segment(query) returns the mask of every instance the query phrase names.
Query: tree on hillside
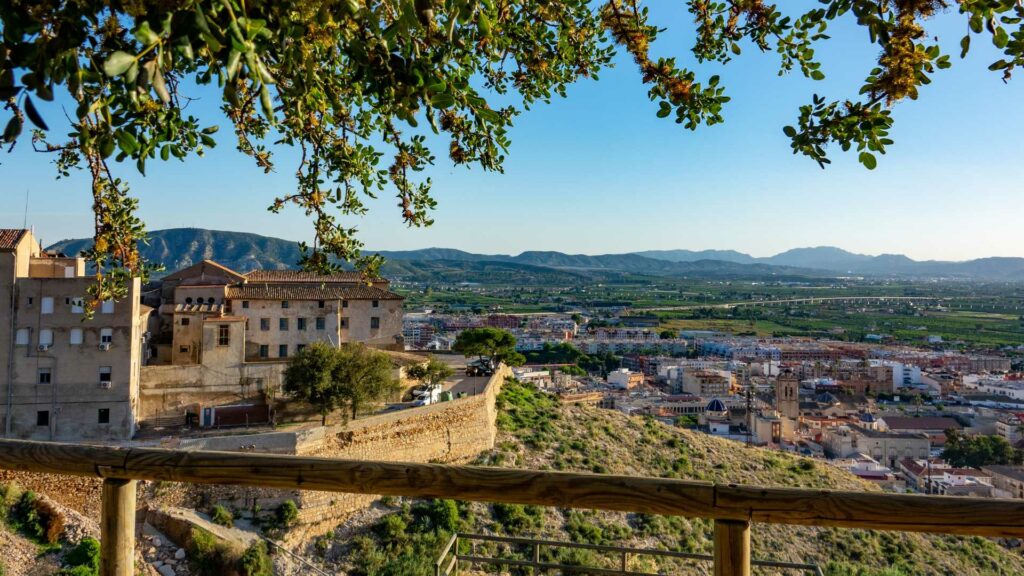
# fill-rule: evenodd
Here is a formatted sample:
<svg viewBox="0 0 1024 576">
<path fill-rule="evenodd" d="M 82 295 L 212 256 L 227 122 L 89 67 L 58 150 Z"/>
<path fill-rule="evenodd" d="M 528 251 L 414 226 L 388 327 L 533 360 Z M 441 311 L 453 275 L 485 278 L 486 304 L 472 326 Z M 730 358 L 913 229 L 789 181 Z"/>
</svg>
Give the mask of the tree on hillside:
<svg viewBox="0 0 1024 576">
<path fill-rule="evenodd" d="M 296 398 L 307 402 L 315 406 L 322 418 L 321 425 L 327 425 L 327 416 L 335 410 L 345 408 L 354 419 L 359 410 L 372 403 L 382 401 L 395 394 L 398 388 L 390 359 L 385 353 L 371 349 L 362 344 L 347 343 L 337 348 L 325 342 L 315 342 L 305 348 L 290 359 L 284 374 L 284 390 Z"/>
<path fill-rule="evenodd" d="M 322 418 L 321 424 L 326 426 L 328 414 L 344 405 L 345 398 L 335 379 L 335 368 L 339 360 L 336 348 L 325 342 L 314 342 L 305 348 L 290 359 L 284 373 L 283 389 L 295 398 L 307 402 L 315 407 Z"/>
<path fill-rule="evenodd" d="M 420 381 L 432 388 L 438 386 L 454 374 L 453 368 L 444 362 L 441 361 L 432 356 L 426 363 L 410 366 L 406 371 L 407 376 Z"/>
<path fill-rule="evenodd" d="M 1004 438 L 1000 436 L 969 436 L 959 431 L 951 429 L 946 431 L 946 442 L 941 457 L 955 467 L 978 467 L 988 465 L 1003 465 L 1024 463 L 1024 451 L 1014 449 L 1012 445 Z"/>
<path fill-rule="evenodd" d="M 672 339 L 677 338 L 678 334 L 675 330 L 669 329 L 663 329 L 659 335 L 660 339 Z"/>
<path fill-rule="evenodd" d="M 335 367 L 334 377 L 348 406 L 352 419 L 356 417 L 358 412 L 368 405 L 383 401 L 394 396 L 401 387 L 394 374 L 394 369 L 390 357 L 383 352 L 371 348 L 361 343 L 347 343 L 342 345 L 338 351 L 339 360 Z"/>
<path fill-rule="evenodd" d="M 501 172 L 509 146 L 508 129 L 517 115 L 566 91 L 577 79 L 596 78 L 620 49 L 634 60 L 657 114 L 690 129 L 723 122 L 722 107 L 730 99 L 716 74 L 705 77 L 669 58 L 650 56 L 665 23 L 652 20 L 641 0 L 504 0 L 293 0 L 105 1 L 11 0 L 0 4 L 0 96 L 8 113 L 2 139 L 11 148 L 20 141 L 53 155 L 60 177 L 82 168 L 88 173 L 95 215 L 94 245 L 86 255 L 105 273 L 90 292 L 98 300 L 125 295 L 125 279 L 149 271 L 136 246 L 146 233 L 122 174 L 127 163 L 143 173 L 151 160 L 183 160 L 217 145 L 215 120 L 188 106 L 195 96 L 215 93 L 233 132 L 229 140 L 262 171 L 296 172 L 296 187 L 267 202 L 275 212 L 293 205 L 313 218 L 314 243 L 303 246 L 302 265 L 314 269 L 332 269 L 337 257 L 373 271 L 380 259 L 361 256 L 355 230 L 342 219 L 368 211 L 364 199 L 389 189 L 397 196 L 401 219 L 411 226 L 429 226 L 434 205 L 430 179 L 417 175 L 436 160 L 426 136 L 443 133 L 442 147 L 452 162 Z M 779 53 L 779 74 L 795 71 L 816 81 L 825 78 L 815 52 L 833 21 L 850 21 L 862 28 L 879 53 L 857 95 L 832 101 L 815 94 L 784 131 L 793 150 L 825 166 L 830 144 L 854 153 L 870 169 L 891 144 L 892 105 L 916 97 L 938 69 L 950 67 L 950 57 L 924 24 L 947 4 L 939 0 L 827 0 L 806 9 L 751 0 L 686 0 L 687 21 L 693 22 L 692 64 L 727 63 L 745 48 Z M 973 38 L 992 43 L 1003 54 L 988 67 L 1006 79 L 1024 60 L 1023 8 L 1017 3 L 963 0 L 956 5 L 968 30 L 954 50 L 966 56 Z M 279 169 L 269 145 L 296 147 L 297 166 Z M 70 126 L 62 135 L 49 129 L 66 118 Z"/>
<path fill-rule="evenodd" d="M 516 351 L 516 339 L 510 332 L 501 329 L 485 327 L 463 330 L 457 337 L 452 349 L 467 357 L 476 356 L 481 359 L 488 358 L 492 369 L 496 368 L 502 362 L 508 365 L 521 365 L 526 359 Z"/>
</svg>

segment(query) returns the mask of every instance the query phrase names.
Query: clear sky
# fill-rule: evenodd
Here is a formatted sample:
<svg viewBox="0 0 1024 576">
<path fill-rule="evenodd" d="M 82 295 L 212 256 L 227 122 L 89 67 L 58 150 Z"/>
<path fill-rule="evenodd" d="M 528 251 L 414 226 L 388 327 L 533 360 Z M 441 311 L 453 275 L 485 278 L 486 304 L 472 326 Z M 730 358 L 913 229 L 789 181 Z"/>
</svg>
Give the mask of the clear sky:
<svg viewBox="0 0 1024 576">
<path fill-rule="evenodd" d="M 822 171 L 808 158 L 792 155 L 781 126 L 795 123 L 797 108 L 816 92 L 832 98 L 854 97 L 877 54 L 862 31 L 850 25 L 833 25 L 833 38 L 818 47 L 828 79 L 817 83 L 796 75 L 777 77 L 777 54 L 759 54 L 750 46 L 728 66 L 702 66 L 704 77 L 718 72 L 733 99 L 725 108 L 726 124 L 689 132 L 668 119 L 658 119 L 632 62 L 623 57 L 596 82 L 586 81 L 571 87 L 568 98 L 539 106 L 517 119 L 504 175 L 452 167 L 440 147 L 438 164 L 430 170 L 439 204 L 433 228 L 405 229 L 392 196 L 382 195 L 367 218 L 353 219 L 369 249 L 410 249 L 435 246 L 493 253 L 548 250 L 591 254 L 656 249 L 737 249 L 760 257 L 800 246 L 833 245 L 861 253 L 904 253 L 914 258 L 959 260 L 985 256 L 1024 256 L 1024 227 L 1017 222 L 1024 186 L 1022 128 L 1024 124 L 1024 78 L 1005 83 L 986 67 L 997 54 L 984 37 L 975 37 L 970 55 L 961 62 L 957 45 L 967 23 L 954 11 L 934 19 L 929 29 L 953 56 L 954 68 L 939 72 L 917 101 L 898 104 L 893 145 L 873 172 L 859 167 L 854 156 L 834 150 L 832 167 Z M 309 222 L 295 209 L 276 216 L 265 211 L 275 194 L 292 188 L 294 167 L 286 152 L 279 156 L 277 174 L 266 175 L 234 150 L 229 130 L 221 128 L 218 148 L 185 164 L 151 162 L 144 178 L 129 163 L 117 169 L 131 184 L 150 229 L 187 226 L 252 232 L 298 240 L 311 237 Z M 30 192 L 28 221 L 47 242 L 91 235 L 90 197 L 84 176 L 55 181 L 49 156 L 32 152 L 24 140 L 12 154 L 0 154 L 0 227 L 22 226 L 26 189 Z M 671 27 L 656 46 L 657 51 L 691 64 L 689 19 L 681 3 L 652 2 L 652 13 Z M 216 108 L 214 97 L 207 95 L 194 105 L 201 116 Z M 38 106 L 49 120 L 61 116 L 59 101 Z"/>
</svg>

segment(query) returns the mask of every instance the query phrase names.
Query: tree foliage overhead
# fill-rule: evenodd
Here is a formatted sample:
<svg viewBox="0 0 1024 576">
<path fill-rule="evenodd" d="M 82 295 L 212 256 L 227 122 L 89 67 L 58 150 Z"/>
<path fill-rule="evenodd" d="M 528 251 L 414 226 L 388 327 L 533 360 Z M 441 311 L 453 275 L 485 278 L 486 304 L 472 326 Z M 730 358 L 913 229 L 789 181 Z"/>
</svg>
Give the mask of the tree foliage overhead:
<svg viewBox="0 0 1024 576">
<path fill-rule="evenodd" d="M 516 351 L 516 337 L 508 331 L 496 328 L 485 327 L 462 330 L 458 335 L 452 349 L 468 357 L 475 356 L 488 359 L 492 369 L 496 368 L 500 362 L 511 366 L 520 365 L 526 361 L 524 357 Z"/>
<path fill-rule="evenodd" d="M 451 162 L 500 171 L 510 143 L 506 132 L 518 114 L 559 94 L 579 78 L 596 78 L 618 49 L 627 52 L 637 64 L 658 114 L 691 129 L 723 121 L 722 107 L 729 99 L 717 76 L 702 78 L 672 58 L 654 58 L 649 53 L 661 30 L 640 0 L 305 0 L 77 0 L 8 0 L 0 4 L 0 95 L 7 113 L 3 139 L 10 147 L 27 138 L 35 149 L 54 153 L 59 176 L 81 167 L 90 173 L 95 216 L 95 245 L 88 255 L 105 273 L 92 291 L 97 300 L 124 295 L 124 278 L 148 273 L 136 245 L 146 235 L 118 163 L 131 163 L 143 174 L 150 160 L 186 159 L 214 145 L 215 119 L 194 117 L 186 107 L 203 84 L 217 87 L 239 151 L 265 171 L 277 170 L 272 144 L 298 148 L 294 188 L 269 202 L 274 212 L 294 205 L 312 218 L 316 242 L 303 248 L 302 265 L 323 270 L 347 259 L 372 272 L 379 260 L 359 254 L 361 245 L 346 217 L 366 213 L 365 200 L 388 190 L 396 195 L 401 218 L 410 226 L 429 226 L 435 202 L 422 171 L 436 160 L 425 135 L 442 134 Z M 694 25 L 692 61 L 726 63 L 748 46 L 780 54 L 780 74 L 795 70 L 817 81 L 824 77 L 813 46 L 827 39 L 828 24 L 849 18 L 865 29 L 881 51 L 858 96 L 832 101 L 817 95 L 799 110 L 795 126 L 784 127 L 795 151 L 826 165 L 829 144 L 856 151 L 869 169 L 890 143 L 891 105 L 916 96 L 936 69 L 950 66 L 949 57 L 926 32 L 927 19 L 948 5 L 942 0 L 822 0 L 817 8 L 788 10 L 757 0 L 686 0 Z M 956 6 L 970 28 L 955 51 L 966 55 L 973 37 L 993 43 L 1003 55 L 989 67 L 1007 77 L 1024 61 L 1023 7 L 1013 0 L 961 0 Z M 65 111 L 72 125 L 68 134 L 50 134 L 47 124 L 57 112 L 39 104 L 66 90 L 76 106 Z"/>
</svg>

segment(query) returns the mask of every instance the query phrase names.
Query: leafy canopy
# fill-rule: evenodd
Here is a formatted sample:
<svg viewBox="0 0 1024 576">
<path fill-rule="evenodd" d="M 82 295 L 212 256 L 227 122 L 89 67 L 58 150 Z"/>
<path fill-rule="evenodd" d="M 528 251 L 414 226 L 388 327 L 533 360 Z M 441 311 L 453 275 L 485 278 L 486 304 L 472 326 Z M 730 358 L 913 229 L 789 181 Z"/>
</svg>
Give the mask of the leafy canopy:
<svg viewBox="0 0 1024 576">
<path fill-rule="evenodd" d="M 392 364 L 387 354 L 370 348 L 360 343 L 346 343 L 337 348 L 325 342 L 315 342 L 305 348 L 290 359 L 284 373 L 284 390 L 291 395 L 316 407 L 322 419 L 322 424 L 326 426 L 328 414 L 344 407 L 353 418 L 367 405 L 387 399 L 397 391 L 398 383 L 394 377 Z"/>
<path fill-rule="evenodd" d="M 410 366 L 406 371 L 407 376 L 420 381 L 430 386 L 437 386 L 454 374 L 454 368 L 432 356 L 426 363 Z"/>
<path fill-rule="evenodd" d="M 125 295 L 125 278 L 150 272 L 136 246 L 146 235 L 127 185 L 119 176 L 127 162 L 144 174 L 149 161 L 190 158 L 217 144 L 211 119 L 193 116 L 186 106 L 202 85 L 216 87 L 238 150 L 267 172 L 277 169 L 270 145 L 290 146 L 299 150 L 295 188 L 270 201 L 273 212 L 294 205 L 312 218 L 316 241 L 303 247 L 302 265 L 316 269 L 331 269 L 342 258 L 373 272 L 380 259 L 364 256 L 348 217 L 366 213 L 365 200 L 388 190 L 396 196 L 401 217 L 409 226 L 429 226 L 435 202 L 423 170 L 436 160 L 425 134 L 444 135 L 447 154 L 455 164 L 500 171 L 510 144 L 507 132 L 515 117 L 582 78 L 596 78 L 618 49 L 627 52 L 637 64 L 657 114 L 690 129 L 723 121 L 722 105 L 730 100 L 716 75 L 703 79 L 671 58 L 652 58 L 649 53 L 661 30 L 640 0 L 214 0 L 78 0 L 10 0 L 0 3 L 0 97 L 8 114 L 2 139 L 11 147 L 27 138 L 35 149 L 54 153 L 59 177 L 79 168 L 89 171 L 95 216 L 94 247 L 86 254 L 104 273 L 91 291 L 96 301 Z M 780 75 L 794 70 L 816 81 L 824 78 L 814 45 L 828 39 L 827 26 L 838 18 L 855 20 L 880 50 L 858 96 L 832 101 L 817 95 L 799 110 L 795 125 L 783 128 L 794 150 L 825 166 L 829 144 L 857 152 L 860 162 L 871 169 L 890 144 L 891 105 L 917 95 L 936 70 L 950 66 L 950 58 L 924 28 L 928 18 L 948 5 L 942 0 L 825 0 L 805 11 L 752 0 L 686 0 L 694 24 L 692 61 L 727 63 L 747 46 L 778 53 Z M 1003 55 L 989 67 L 1007 78 L 1024 60 L 1023 7 L 1015 0 L 962 0 L 956 5 L 968 28 L 956 51 L 965 56 L 974 37 L 993 43 Z M 74 103 L 64 111 L 72 124 L 68 134 L 51 134 L 47 124 L 59 112 L 39 103 L 65 91 Z"/>
<path fill-rule="evenodd" d="M 457 337 L 452 349 L 466 356 L 488 357 L 492 367 L 496 367 L 501 362 L 511 365 L 518 365 L 524 362 L 525 358 L 516 351 L 516 339 L 510 332 L 496 328 L 485 327 L 469 329 L 460 332 Z"/>
</svg>

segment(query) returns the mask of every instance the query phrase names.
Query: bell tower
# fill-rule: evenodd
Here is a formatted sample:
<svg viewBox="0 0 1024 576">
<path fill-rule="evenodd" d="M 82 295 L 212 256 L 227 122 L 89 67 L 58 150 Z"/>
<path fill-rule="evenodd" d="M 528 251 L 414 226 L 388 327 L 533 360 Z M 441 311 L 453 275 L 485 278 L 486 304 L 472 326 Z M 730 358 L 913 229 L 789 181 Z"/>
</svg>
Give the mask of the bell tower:
<svg viewBox="0 0 1024 576">
<path fill-rule="evenodd" d="M 776 380 L 776 409 L 781 415 L 794 420 L 798 419 L 800 415 L 799 406 L 799 380 L 789 368 L 783 370 Z"/>
</svg>

